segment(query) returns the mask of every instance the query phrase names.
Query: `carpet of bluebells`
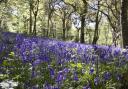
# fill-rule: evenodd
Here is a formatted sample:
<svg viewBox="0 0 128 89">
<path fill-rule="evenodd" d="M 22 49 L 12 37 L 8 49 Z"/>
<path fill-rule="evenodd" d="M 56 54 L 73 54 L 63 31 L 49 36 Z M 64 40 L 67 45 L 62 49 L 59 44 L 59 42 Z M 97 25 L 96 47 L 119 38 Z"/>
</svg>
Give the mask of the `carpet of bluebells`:
<svg viewBox="0 0 128 89">
<path fill-rule="evenodd" d="M 14 33 L 13 33 L 6 32 L 2 33 L 2 39 L 0 43 L 0 82 L 4 81 L 5 80 L 13 80 L 14 82 L 18 82 L 18 85 L 13 88 L 16 89 L 127 89 L 128 87 L 128 50 L 126 49 L 122 49 L 118 47 L 110 46 L 105 46 L 93 45 L 83 44 L 71 42 L 65 42 L 54 39 L 51 39 L 43 37 L 26 36 L 22 34 L 18 34 Z"/>
</svg>

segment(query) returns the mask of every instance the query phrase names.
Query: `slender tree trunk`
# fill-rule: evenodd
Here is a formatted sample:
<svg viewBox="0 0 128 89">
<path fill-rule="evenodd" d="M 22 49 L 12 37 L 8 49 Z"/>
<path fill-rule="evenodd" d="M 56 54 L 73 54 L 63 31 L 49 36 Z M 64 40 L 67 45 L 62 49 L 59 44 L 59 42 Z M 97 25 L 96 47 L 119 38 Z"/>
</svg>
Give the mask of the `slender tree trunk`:
<svg viewBox="0 0 128 89">
<path fill-rule="evenodd" d="M 65 19 L 61 20 L 63 21 L 63 40 L 65 40 Z"/>
<path fill-rule="evenodd" d="M 122 0 L 122 5 L 121 9 L 122 11 L 121 16 L 122 30 L 123 42 L 123 46 L 125 49 L 127 45 L 128 47 L 128 0 Z"/>
<path fill-rule="evenodd" d="M 2 20 L 0 18 L 0 27 L 2 27 Z"/>
<path fill-rule="evenodd" d="M 33 8 L 34 20 L 33 33 L 33 35 L 37 36 L 35 35 L 37 35 L 37 31 L 36 27 L 37 19 L 38 12 L 39 4 L 39 0 L 36 1 L 36 6 Z M 35 12 L 34 10 L 35 8 Z"/>
<path fill-rule="evenodd" d="M 66 36 L 66 28 L 65 24 L 66 16 L 65 18 L 66 15 L 64 11 L 64 15 L 62 19 L 62 23 L 63 33 L 63 40 L 65 40 Z"/>
<path fill-rule="evenodd" d="M 81 25 L 80 38 L 80 43 L 84 43 L 85 42 L 84 35 L 85 30 L 84 32 L 85 20 L 85 16 L 83 16 L 85 15 L 81 16 Z"/>
<path fill-rule="evenodd" d="M 33 31 L 33 33 L 36 37 L 37 32 L 36 28 L 37 18 L 37 14 L 35 14 L 34 19 L 35 19 L 34 22 Z"/>
<path fill-rule="evenodd" d="M 51 35 L 50 34 L 51 29 L 50 28 L 50 22 L 51 16 L 50 18 L 51 14 L 51 10 L 50 5 L 51 0 L 48 0 L 48 14 L 47 27 L 47 36 Z"/>
<path fill-rule="evenodd" d="M 2 40 L 2 28 L 0 26 L 0 43 Z"/>
<path fill-rule="evenodd" d="M 100 23 L 99 18 L 99 12 L 100 6 L 99 5 L 100 1 L 98 1 L 98 10 L 96 15 L 95 26 L 95 30 L 93 40 L 92 44 L 97 44 L 97 42 L 99 38 L 99 21 Z"/>
<path fill-rule="evenodd" d="M 54 38 L 56 38 L 56 22 L 54 25 L 55 30 L 54 28 Z"/>
<path fill-rule="evenodd" d="M 48 10 L 48 20 L 47 24 L 48 22 L 47 29 L 47 36 L 49 36 L 50 32 L 50 14 Z"/>
<path fill-rule="evenodd" d="M 32 34 L 32 2 L 30 0 L 29 4 L 30 2 L 29 6 L 30 4 L 29 13 L 29 17 L 30 15 L 29 20 L 29 34 Z"/>
<path fill-rule="evenodd" d="M 25 19 L 28 19 L 24 16 L 23 15 L 23 20 L 25 32 L 28 34 L 27 27 L 27 20 Z"/>
<path fill-rule="evenodd" d="M 85 43 L 84 35 L 86 34 L 84 34 L 85 30 L 84 32 L 85 20 L 85 15 L 87 12 L 87 1 L 86 0 L 82 0 L 84 5 L 83 6 L 84 9 L 81 14 L 81 24 L 80 37 L 80 43 Z"/>
<path fill-rule="evenodd" d="M 76 38 L 75 37 L 75 42 L 79 42 L 79 29 L 77 29 Z"/>
</svg>

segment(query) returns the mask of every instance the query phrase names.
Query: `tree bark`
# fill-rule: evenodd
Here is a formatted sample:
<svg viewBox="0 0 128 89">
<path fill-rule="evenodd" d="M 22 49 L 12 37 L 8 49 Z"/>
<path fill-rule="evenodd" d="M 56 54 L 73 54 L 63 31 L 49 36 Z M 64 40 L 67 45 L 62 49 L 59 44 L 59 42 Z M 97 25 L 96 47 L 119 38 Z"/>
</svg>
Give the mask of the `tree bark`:
<svg viewBox="0 0 128 89">
<path fill-rule="evenodd" d="M 34 17 L 35 20 L 34 21 L 33 33 L 36 37 L 37 32 L 36 29 L 37 15 L 37 13 Z"/>
<path fill-rule="evenodd" d="M 66 36 L 65 38 L 66 28 L 65 24 L 66 16 L 65 18 L 66 15 L 64 10 L 63 19 L 62 17 L 62 22 L 63 34 L 63 40 L 65 40 Z"/>
<path fill-rule="evenodd" d="M 34 20 L 33 33 L 33 35 L 37 36 L 35 35 L 37 35 L 37 31 L 36 27 L 37 19 L 38 12 L 39 4 L 39 0 L 36 1 L 36 6 L 33 8 Z M 35 8 L 35 12 L 34 10 Z"/>
<path fill-rule="evenodd" d="M 47 35 L 48 37 L 51 29 L 50 28 L 50 14 L 48 9 L 48 18 L 47 25 L 48 23 L 47 28 Z"/>
<path fill-rule="evenodd" d="M 79 29 L 77 29 L 76 37 L 75 38 L 75 42 L 79 42 Z"/>
<path fill-rule="evenodd" d="M 50 25 L 51 15 L 52 14 L 50 6 L 51 0 L 48 0 L 48 14 L 47 27 L 48 30 L 47 31 L 47 36 L 50 36 L 51 29 Z"/>
<path fill-rule="evenodd" d="M 93 40 L 92 44 L 97 44 L 97 42 L 99 38 L 99 21 L 100 23 L 99 17 L 99 13 L 100 5 L 99 7 L 100 1 L 98 1 L 98 10 L 96 15 L 95 26 L 95 30 Z"/>
<path fill-rule="evenodd" d="M 30 5 L 29 8 L 30 6 L 29 11 L 29 17 L 30 15 L 29 20 L 29 34 L 32 34 L 32 4 L 31 0 L 30 0 L 29 5 Z"/>
<path fill-rule="evenodd" d="M 83 16 L 85 15 L 81 16 L 81 25 L 80 38 L 80 43 L 84 43 L 85 42 L 84 35 L 85 30 L 84 32 L 85 20 L 85 16 Z"/>
<path fill-rule="evenodd" d="M 123 42 L 123 46 L 125 49 L 127 45 L 128 47 L 128 0 L 122 0 L 122 3 L 121 12 L 122 10 L 121 17 L 122 30 Z"/>
</svg>

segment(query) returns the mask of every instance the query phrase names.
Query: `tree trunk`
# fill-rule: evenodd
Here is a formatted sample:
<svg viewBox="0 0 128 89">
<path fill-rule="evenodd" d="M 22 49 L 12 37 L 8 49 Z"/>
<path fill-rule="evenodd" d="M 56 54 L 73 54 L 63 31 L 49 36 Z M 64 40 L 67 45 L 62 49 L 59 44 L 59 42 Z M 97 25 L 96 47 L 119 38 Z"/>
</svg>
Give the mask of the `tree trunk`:
<svg viewBox="0 0 128 89">
<path fill-rule="evenodd" d="M 0 18 L 0 27 L 2 27 L 2 20 Z"/>
<path fill-rule="evenodd" d="M 0 26 L 0 44 L 2 40 L 2 28 Z"/>
<path fill-rule="evenodd" d="M 122 11 L 121 16 L 122 30 L 123 42 L 123 46 L 125 49 L 127 45 L 128 47 L 128 0 L 122 0 L 122 5 L 121 9 Z"/>
<path fill-rule="evenodd" d="M 36 26 L 37 18 L 37 14 L 35 14 L 34 19 L 35 19 L 34 22 L 33 33 L 36 37 L 37 32 L 36 31 Z"/>
<path fill-rule="evenodd" d="M 66 33 L 65 35 L 66 31 L 66 27 L 65 24 L 66 26 L 65 22 L 66 18 L 65 15 L 66 15 L 64 11 L 64 15 L 62 19 L 62 23 L 63 33 L 63 40 L 65 40 L 66 36 L 65 38 Z"/>
<path fill-rule="evenodd" d="M 48 10 L 48 20 L 47 25 L 48 23 L 47 28 L 47 36 L 49 36 L 50 30 L 50 14 Z"/>
<path fill-rule="evenodd" d="M 29 17 L 30 15 L 29 20 L 29 34 L 32 34 L 32 2 L 30 0 L 29 4 L 30 2 L 29 6 L 30 4 L 29 13 Z"/>
<path fill-rule="evenodd" d="M 50 23 L 51 15 L 51 11 L 50 4 L 51 0 L 48 0 L 48 14 L 47 27 L 48 30 L 47 31 L 47 36 L 50 36 L 50 30 L 51 32 Z"/>
<path fill-rule="evenodd" d="M 100 1 L 98 1 L 98 10 L 96 15 L 95 26 L 95 30 L 93 40 L 92 44 L 97 44 L 97 42 L 99 38 L 99 21 L 100 23 L 99 16 L 99 12 L 100 6 L 99 5 Z"/>
<path fill-rule="evenodd" d="M 37 31 L 36 26 L 37 20 L 38 10 L 39 4 L 39 0 L 36 1 L 36 6 L 33 8 L 34 20 L 33 33 L 33 35 L 37 36 L 35 35 L 37 35 Z M 35 12 L 34 10 L 35 8 Z"/>
<path fill-rule="evenodd" d="M 79 29 L 77 29 L 76 37 L 75 38 L 75 42 L 79 42 Z"/>
<path fill-rule="evenodd" d="M 98 24 L 97 22 L 96 22 L 94 35 L 92 44 L 97 44 L 97 42 L 99 38 L 99 34 L 98 29 L 99 31 Z"/>
<path fill-rule="evenodd" d="M 81 26 L 80 39 L 80 43 L 84 43 L 85 41 L 84 36 L 84 32 L 85 20 L 85 16 L 83 16 L 85 15 L 81 16 Z"/>
</svg>

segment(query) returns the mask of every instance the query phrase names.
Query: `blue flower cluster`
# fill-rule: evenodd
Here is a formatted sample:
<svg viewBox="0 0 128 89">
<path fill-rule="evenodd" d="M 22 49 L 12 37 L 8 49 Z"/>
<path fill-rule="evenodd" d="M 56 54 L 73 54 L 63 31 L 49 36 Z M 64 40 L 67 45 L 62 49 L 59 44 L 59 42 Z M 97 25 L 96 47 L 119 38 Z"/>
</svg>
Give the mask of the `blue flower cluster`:
<svg viewBox="0 0 128 89">
<path fill-rule="evenodd" d="M 24 37 L 23 35 L 17 34 L 13 34 L 14 35 L 15 39 L 10 41 L 8 37 L 10 37 L 12 34 L 10 33 L 4 33 L 4 35 L 6 42 L 10 42 L 14 43 L 14 47 L 12 51 L 14 51 L 16 57 L 17 57 L 23 61 L 23 63 L 30 63 L 32 66 L 32 68 L 36 68 L 36 66 L 41 65 L 39 64 L 45 63 L 48 65 L 46 67 L 49 71 L 49 73 L 52 79 L 55 80 L 55 84 L 51 84 L 53 85 L 47 83 L 46 85 L 44 84 L 45 89 L 55 89 L 56 86 L 58 88 L 56 89 L 61 89 L 61 87 L 63 87 L 65 81 L 68 80 L 69 76 L 71 81 L 79 82 L 82 75 L 79 74 L 81 66 L 82 66 L 82 70 L 86 70 L 83 72 L 80 73 L 82 74 L 87 74 L 87 72 L 88 72 L 90 76 L 95 76 L 94 81 L 94 85 L 96 86 L 99 84 L 98 83 L 109 80 L 112 76 L 114 76 L 112 73 L 114 69 L 112 71 L 108 69 L 110 68 L 108 67 L 114 66 L 114 68 L 116 67 L 120 68 L 124 68 L 124 66 L 128 64 L 128 50 L 126 49 L 124 50 L 118 47 L 111 46 L 107 46 L 93 45 L 83 44 L 71 42 L 66 42 L 60 41 L 53 39 L 44 38 L 38 37 Z M 2 53 L 5 48 L 2 43 L 1 45 L 0 43 L 0 54 Z M 86 84 L 83 84 L 84 88 L 83 86 L 83 89 L 91 89 L 91 86 L 84 86 Z M 102 65 L 105 65 L 106 67 L 105 71 L 101 71 L 104 70 Z M 71 64 L 75 65 L 75 67 L 72 67 Z M 117 70 L 119 72 L 122 70 L 120 69 L 119 71 Z M 98 76 L 101 74 L 102 74 L 102 76 Z M 115 75 L 116 78 L 117 76 L 118 75 Z M 80 66 L 77 65 L 80 64 Z M 119 78 L 119 77 L 117 78 L 118 80 Z"/>
</svg>

